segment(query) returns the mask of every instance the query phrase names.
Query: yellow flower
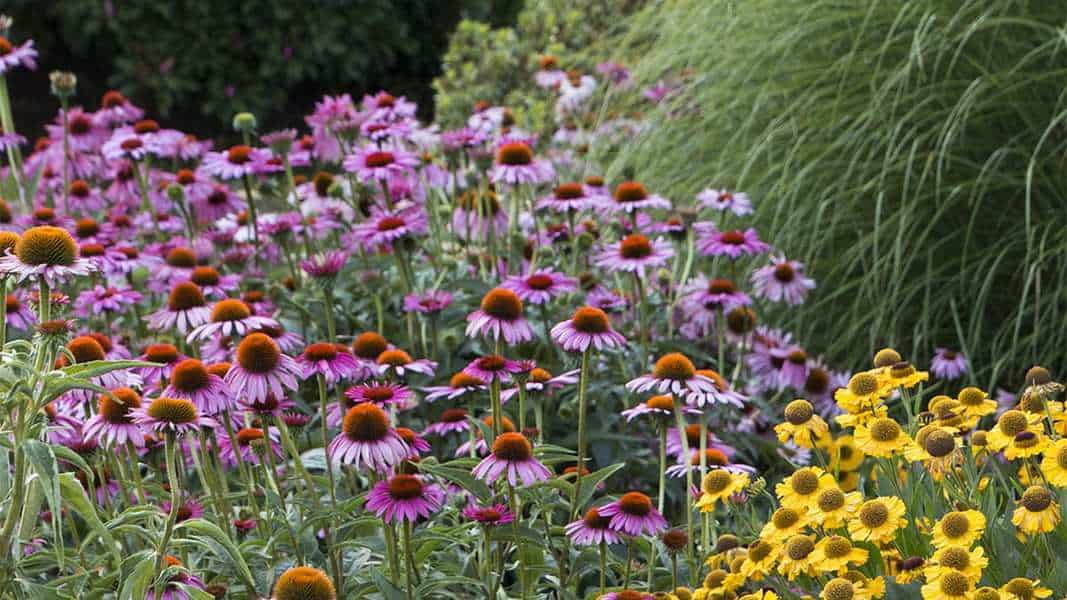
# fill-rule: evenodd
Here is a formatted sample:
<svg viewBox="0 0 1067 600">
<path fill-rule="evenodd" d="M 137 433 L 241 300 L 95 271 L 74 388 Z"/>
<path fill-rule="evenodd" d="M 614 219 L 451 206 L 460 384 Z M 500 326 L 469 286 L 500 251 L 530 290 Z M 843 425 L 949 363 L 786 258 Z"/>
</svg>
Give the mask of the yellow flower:
<svg viewBox="0 0 1067 600">
<path fill-rule="evenodd" d="M 1000 588 L 999 591 L 1006 600 L 1029 600 L 1037 598 L 1046 598 L 1052 595 L 1052 590 L 1040 586 L 1040 580 L 1031 580 L 1019 577 L 1011 580 Z"/>
<path fill-rule="evenodd" d="M 859 468 L 865 457 L 864 453 L 859 449 L 854 440 L 853 436 L 845 434 L 836 438 L 831 445 L 829 451 L 830 462 L 829 466 L 831 471 L 837 470 L 844 471 L 854 471 Z"/>
<path fill-rule="evenodd" d="M 929 380 L 929 374 L 925 371 L 919 371 L 910 363 L 901 361 L 885 369 L 881 373 L 881 379 L 880 383 L 884 389 L 892 390 L 898 388 L 910 389 L 923 382 Z"/>
<path fill-rule="evenodd" d="M 925 561 L 920 557 L 915 556 L 904 559 L 899 559 L 893 562 L 891 570 L 895 580 L 898 585 L 905 585 L 916 580 L 923 575 L 923 569 L 925 565 Z"/>
<path fill-rule="evenodd" d="M 703 587 L 714 593 L 716 592 L 723 594 L 734 591 L 738 587 L 736 578 L 731 582 L 730 573 L 722 569 L 715 569 L 706 576 L 703 582 Z M 743 583 L 743 579 L 740 581 Z"/>
<path fill-rule="evenodd" d="M 854 516 L 848 523 L 848 531 L 853 540 L 870 542 L 876 544 L 885 544 L 894 540 L 898 530 L 906 526 L 907 522 L 905 518 L 906 509 L 904 504 L 900 498 L 893 496 L 888 497 L 880 497 L 869 500 L 860 505 Z"/>
<path fill-rule="evenodd" d="M 1041 470 L 1049 484 L 1060 487 L 1067 487 L 1067 439 L 1061 439 L 1046 448 L 1045 455 L 1041 463 Z"/>
<path fill-rule="evenodd" d="M 852 376 L 846 388 L 841 388 L 835 391 L 834 397 L 839 407 L 851 414 L 872 410 L 878 405 L 888 392 L 882 388 L 878 375 L 871 372 L 862 372 Z"/>
<path fill-rule="evenodd" d="M 987 445 L 994 451 L 1004 450 L 1018 434 L 1028 430 L 1037 433 L 1041 431 L 1040 421 L 1041 417 L 1035 414 L 1029 414 L 1019 410 L 1008 410 L 1001 415 L 996 425 L 987 435 Z"/>
<path fill-rule="evenodd" d="M 738 600 L 779 600 L 779 596 L 775 592 L 768 590 L 763 590 L 741 596 Z"/>
<path fill-rule="evenodd" d="M 1053 530 L 1061 520 L 1059 505 L 1054 500 L 1054 496 L 1048 488 L 1040 485 L 1035 485 L 1028 488 L 1019 501 L 1019 507 L 1014 511 L 1012 521 L 1024 534 L 1031 535 L 1038 533 L 1046 533 Z"/>
<path fill-rule="evenodd" d="M 791 440 L 798 446 L 805 448 L 813 448 L 821 441 L 828 439 L 829 429 L 825 421 L 818 415 L 814 413 L 813 405 L 806 400 L 798 399 L 789 403 L 784 410 L 785 421 L 775 427 L 779 442 L 785 443 Z"/>
<path fill-rule="evenodd" d="M 984 555 L 984 551 L 980 546 L 972 550 L 962 546 L 948 545 L 936 551 L 931 561 L 924 570 L 924 574 L 928 582 L 936 581 L 947 572 L 958 572 L 962 573 L 976 583 L 981 577 L 983 571 L 988 564 L 988 560 Z"/>
<path fill-rule="evenodd" d="M 986 525 L 986 518 L 981 512 L 974 510 L 948 512 L 936 523 L 933 529 L 933 538 L 932 542 L 935 548 L 942 548 L 949 545 L 959 545 L 969 548 L 982 534 Z"/>
<path fill-rule="evenodd" d="M 867 562 L 869 555 L 867 550 L 854 547 L 848 538 L 838 535 L 834 535 L 820 540 L 815 546 L 815 569 L 821 573 L 836 573 L 840 574 L 846 572 L 849 564 L 860 566 Z"/>
<path fill-rule="evenodd" d="M 843 471 L 838 474 L 837 482 L 840 488 L 845 491 L 848 492 L 856 491 L 858 489 L 859 475 L 856 471 Z"/>
<path fill-rule="evenodd" d="M 1002 594 L 997 589 L 986 586 L 976 590 L 974 596 L 974 600 L 1004 600 Z"/>
<path fill-rule="evenodd" d="M 812 521 L 825 529 L 835 529 L 843 526 L 851 516 L 856 508 L 862 501 L 862 495 L 858 492 L 846 493 L 836 486 L 825 489 L 815 498 L 815 509 L 812 513 Z"/>
<path fill-rule="evenodd" d="M 792 537 L 785 543 L 778 567 L 778 572 L 792 581 L 801 575 L 814 576 L 814 553 L 815 545 L 814 536 L 800 534 Z"/>
<path fill-rule="evenodd" d="M 1019 433 L 1015 436 L 1004 450 L 1004 456 L 1010 460 L 1025 458 L 1042 454 L 1049 443 L 1048 439 L 1042 431 L 1036 432 L 1028 430 Z"/>
<path fill-rule="evenodd" d="M 990 399 L 987 393 L 976 387 L 965 387 L 958 393 L 957 398 L 961 408 L 963 416 L 970 418 L 979 418 L 996 412 L 998 406 L 996 401 Z"/>
<path fill-rule="evenodd" d="M 701 484 L 702 494 L 696 505 L 702 512 L 713 512 L 717 502 L 724 501 L 732 495 L 743 490 L 749 483 L 749 478 L 747 474 L 741 473 L 736 474 L 723 469 L 712 469 L 704 477 Z"/>
<path fill-rule="evenodd" d="M 806 511 L 821 491 L 835 485 L 833 476 L 816 467 L 805 467 L 795 471 L 792 475 L 776 485 L 775 490 L 782 505 L 798 511 Z"/>
<path fill-rule="evenodd" d="M 801 532 L 811 520 L 806 510 L 797 510 L 783 506 L 774 512 L 762 529 L 759 537 L 766 540 L 784 543 L 787 539 Z"/>
<path fill-rule="evenodd" d="M 854 428 L 860 425 L 864 425 L 875 419 L 887 416 L 888 410 L 885 405 L 881 405 L 872 410 L 866 410 L 855 413 L 848 413 L 837 415 L 834 419 L 837 424 L 843 428 Z"/>
<path fill-rule="evenodd" d="M 889 457 L 903 452 L 912 442 L 908 436 L 897 422 L 887 416 L 875 419 L 866 425 L 857 425 L 855 432 L 855 439 L 859 448 L 868 455 L 879 457 Z"/>
<path fill-rule="evenodd" d="M 869 578 L 859 571 L 853 569 L 845 573 L 842 577 L 858 584 L 862 584 L 869 593 L 873 599 L 879 599 L 886 595 L 886 588 L 884 578 L 881 576 Z"/>
<path fill-rule="evenodd" d="M 831 580 L 824 586 L 819 597 L 822 600 L 869 600 L 873 597 L 863 584 L 853 582 L 847 579 L 838 577 Z"/>
<path fill-rule="evenodd" d="M 923 600 L 971 600 L 973 595 L 974 583 L 964 574 L 957 572 L 951 572 L 943 575 L 939 580 L 928 583 L 921 588 L 921 593 Z"/>
<path fill-rule="evenodd" d="M 747 555 L 742 563 L 740 573 L 747 578 L 758 581 L 769 575 L 774 567 L 781 552 L 781 544 L 776 544 L 766 540 L 758 539 L 749 546 Z"/>
</svg>

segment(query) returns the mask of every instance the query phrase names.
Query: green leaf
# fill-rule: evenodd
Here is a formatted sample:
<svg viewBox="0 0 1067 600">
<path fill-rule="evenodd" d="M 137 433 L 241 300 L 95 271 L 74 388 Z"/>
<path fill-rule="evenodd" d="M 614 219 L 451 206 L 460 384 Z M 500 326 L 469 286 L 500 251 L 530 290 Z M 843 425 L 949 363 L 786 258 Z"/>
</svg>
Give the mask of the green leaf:
<svg viewBox="0 0 1067 600">
<path fill-rule="evenodd" d="M 209 538 L 221 546 L 228 556 L 220 556 L 219 558 L 233 566 L 248 588 L 249 595 L 254 595 L 255 586 L 251 571 L 236 545 L 217 525 L 203 519 L 191 519 L 178 524 L 177 529 L 187 529 Z"/>
<path fill-rule="evenodd" d="M 578 507 L 584 506 L 589 500 L 595 492 L 597 486 L 623 467 L 625 463 L 617 463 L 603 468 L 583 477 L 581 486 L 580 495 L 576 503 Z"/>
<path fill-rule="evenodd" d="M 73 473 L 61 473 L 58 478 L 61 495 L 66 504 L 80 515 L 111 553 L 115 566 L 121 563 L 121 557 L 118 552 L 116 541 L 100 519 L 94 507 L 81 484 L 76 480 Z"/>
<path fill-rule="evenodd" d="M 53 379 L 47 383 L 42 399 L 42 405 L 45 405 L 67 392 L 74 390 L 81 389 L 89 390 L 101 394 L 110 394 L 109 390 L 86 379 L 78 378 L 60 378 Z"/>
<path fill-rule="evenodd" d="M 148 589 L 155 577 L 155 569 L 156 557 L 152 554 L 148 554 L 137 563 L 133 570 L 125 579 L 117 600 L 144 600 Z"/>
<path fill-rule="evenodd" d="M 390 583 L 386 578 L 381 569 L 372 569 L 370 572 L 372 579 L 386 600 L 406 600 L 406 596 L 405 592 Z"/>
<path fill-rule="evenodd" d="M 30 582 L 23 579 L 18 579 L 20 586 L 28 599 L 33 600 L 74 600 L 74 596 L 48 586 Z"/>
<path fill-rule="evenodd" d="M 125 369 L 145 367 L 157 367 L 164 366 L 158 363 L 135 360 L 102 360 L 75 364 L 59 369 L 60 372 L 69 377 L 84 378 L 90 378 L 99 376 L 113 371 Z"/>
<path fill-rule="evenodd" d="M 51 514 L 51 523 L 59 565 L 63 566 L 63 559 L 64 545 L 62 535 L 61 511 L 62 506 L 60 500 L 61 496 L 58 478 L 58 467 L 53 447 L 38 440 L 30 439 L 24 443 L 23 449 L 39 479 L 40 487 L 48 504 Z"/>
<path fill-rule="evenodd" d="M 490 497 L 492 493 L 488 486 L 483 482 L 475 478 L 468 469 L 458 468 L 449 465 L 455 464 L 458 461 L 453 461 L 445 465 L 422 466 L 422 470 L 434 475 L 445 479 L 454 482 L 484 501 Z"/>
</svg>

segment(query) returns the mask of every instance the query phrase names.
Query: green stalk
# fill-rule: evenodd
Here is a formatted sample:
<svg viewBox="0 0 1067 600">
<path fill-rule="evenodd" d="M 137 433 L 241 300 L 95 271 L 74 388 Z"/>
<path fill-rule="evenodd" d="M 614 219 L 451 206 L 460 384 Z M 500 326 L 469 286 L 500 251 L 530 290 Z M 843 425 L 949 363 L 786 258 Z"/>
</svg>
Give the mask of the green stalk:
<svg viewBox="0 0 1067 600">
<path fill-rule="evenodd" d="M 577 464 L 573 498 L 571 504 L 571 522 L 575 519 L 580 509 L 578 502 L 580 495 L 584 464 L 585 454 L 586 400 L 586 390 L 589 368 L 590 350 L 586 349 L 582 354 L 579 379 L 578 396 L 579 411 L 578 418 L 578 436 L 576 458 Z"/>
<path fill-rule="evenodd" d="M 176 469 L 175 447 L 176 443 L 174 431 L 166 432 L 165 449 L 166 471 L 170 488 L 171 506 L 165 527 L 163 535 L 157 547 L 156 575 L 157 579 L 166 567 L 165 563 L 166 551 L 172 535 L 180 507 L 179 490 L 179 484 Z M 160 584 L 155 586 L 155 600 L 161 600 L 165 585 Z"/>
<path fill-rule="evenodd" d="M 325 467 L 327 472 L 329 485 L 329 495 L 331 506 L 331 523 L 327 524 L 325 528 L 331 561 L 332 568 L 334 572 L 334 580 L 337 584 L 337 588 L 343 590 L 342 569 L 339 549 L 334 542 L 332 530 L 339 512 L 337 507 L 336 486 L 329 446 L 329 428 L 327 422 L 327 397 L 325 377 L 318 373 L 317 378 L 323 444 L 325 459 Z"/>
</svg>

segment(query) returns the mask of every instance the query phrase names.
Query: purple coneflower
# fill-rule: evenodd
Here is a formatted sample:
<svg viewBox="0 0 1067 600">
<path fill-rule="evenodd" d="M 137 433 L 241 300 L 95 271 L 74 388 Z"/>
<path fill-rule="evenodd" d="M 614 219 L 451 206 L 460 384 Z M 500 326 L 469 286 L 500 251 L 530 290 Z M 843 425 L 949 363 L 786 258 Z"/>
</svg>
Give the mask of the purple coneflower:
<svg viewBox="0 0 1067 600">
<path fill-rule="evenodd" d="M 445 492 L 437 485 L 423 482 L 418 475 L 398 474 L 386 480 L 378 482 L 367 495 L 366 508 L 390 524 L 406 521 L 413 524 L 421 518 L 427 518 L 442 506 L 446 498 Z"/>
<path fill-rule="evenodd" d="M 329 453 L 333 460 L 341 463 L 353 465 L 357 469 L 365 467 L 381 473 L 387 472 L 409 456 L 410 450 L 396 431 L 390 426 L 388 417 L 384 411 L 372 403 L 363 403 L 350 408 L 343 419 L 342 430 L 329 444 Z"/>
<path fill-rule="evenodd" d="M 453 298 L 452 294 L 443 290 L 428 290 L 424 292 L 407 294 L 404 298 L 403 306 L 405 311 L 431 315 L 439 313 L 451 305 Z"/>
<path fill-rule="evenodd" d="M 609 527 L 618 532 L 635 537 L 643 534 L 652 535 L 657 535 L 667 529 L 667 521 L 655 508 L 648 496 L 640 492 L 632 491 L 624 494 L 616 501 L 599 508 L 600 516 L 610 517 Z"/>
<path fill-rule="evenodd" d="M 696 373 L 709 379 L 713 384 L 713 389 L 707 393 L 689 395 L 686 399 L 687 405 L 701 409 L 712 404 L 725 404 L 740 408 L 744 407 L 745 396 L 731 389 L 725 378 L 716 371 L 709 369 L 698 369 Z"/>
<path fill-rule="evenodd" d="M 382 246 L 390 246 L 398 240 L 426 232 L 427 222 L 425 213 L 419 208 L 409 208 L 401 210 L 383 210 L 374 208 L 370 217 L 365 221 L 353 227 L 351 234 L 351 238 L 362 245 L 367 251 L 373 251 Z"/>
<path fill-rule="evenodd" d="M 672 418 L 674 414 L 675 404 L 673 397 L 669 395 L 659 395 L 648 398 L 647 400 L 621 412 L 628 422 L 640 416 L 647 415 L 664 420 Z M 687 414 L 701 414 L 700 410 L 681 404 L 683 411 Z"/>
<path fill-rule="evenodd" d="M 205 514 L 201 504 L 191 499 L 187 499 L 178 506 L 176 522 L 179 523 L 191 519 L 200 518 Z M 160 503 L 159 508 L 161 513 L 168 515 L 172 507 L 170 500 L 166 500 Z"/>
<path fill-rule="evenodd" d="M 387 181 L 396 177 L 401 177 L 413 172 L 419 163 L 418 157 L 413 153 L 397 148 L 381 149 L 375 146 L 368 146 L 357 150 L 355 154 L 345 158 L 343 165 L 347 172 L 355 173 L 360 182 L 367 184 L 376 184 L 380 181 Z"/>
<path fill-rule="evenodd" d="M 71 235 L 64 229 L 52 226 L 37 226 L 26 230 L 15 245 L 13 252 L 0 257 L 0 274 L 12 275 L 20 282 L 28 278 L 40 277 L 53 286 L 71 277 L 86 276 L 96 269 L 90 262 L 79 256 L 77 246 Z"/>
<path fill-rule="evenodd" d="M 147 362 L 158 363 L 158 366 L 139 367 L 136 372 L 143 378 L 145 386 L 153 386 L 171 377 L 174 366 L 186 358 L 173 344 L 165 343 L 154 343 L 146 347 L 139 359 Z"/>
<path fill-rule="evenodd" d="M 705 464 L 708 468 L 720 468 L 732 473 L 754 474 L 756 469 L 748 465 L 731 463 L 729 457 L 722 450 L 715 448 L 707 448 L 703 453 Z M 678 455 L 679 462 L 667 468 L 666 474 L 671 477 L 683 477 L 687 470 L 698 471 L 701 466 L 701 450 L 691 448 L 689 461 L 682 461 Z"/>
<path fill-rule="evenodd" d="M 797 261 L 787 260 L 781 257 L 771 257 L 771 264 L 756 269 L 751 276 L 754 291 L 756 295 L 774 301 L 783 301 L 791 305 L 798 305 L 802 303 L 810 290 L 816 286 L 813 279 L 804 276 L 804 264 Z"/>
<path fill-rule="evenodd" d="M 75 315 L 85 319 L 104 313 L 121 313 L 126 307 L 139 303 L 143 297 L 138 291 L 127 288 L 106 287 L 98 285 L 91 289 L 85 290 L 79 294 L 75 302 Z"/>
<path fill-rule="evenodd" d="M 185 570 L 181 562 L 175 556 L 167 555 L 164 562 L 167 569 L 184 569 L 172 574 L 164 585 L 164 589 L 158 596 L 159 600 L 192 600 L 193 597 L 186 590 L 197 590 L 203 593 L 206 588 L 204 583 L 200 578 Z M 146 591 L 145 600 L 153 600 L 157 597 L 155 588 L 151 587 Z"/>
<path fill-rule="evenodd" d="M 392 374 L 403 379 L 408 371 L 432 377 L 438 363 L 425 359 L 414 360 L 406 351 L 398 349 L 388 349 L 379 355 L 376 362 L 379 376 Z"/>
<path fill-rule="evenodd" d="M 212 308 L 209 322 L 194 328 L 187 336 L 187 342 L 203 341 L 216 336 L 242 336 L 252 331 L 267 327 L 276 327 L 277 323 L 274 319 L 253 314 L 249 306 L 243 301 L 231 298 L 227 298 L 216 302 Z"/>
<path fill-rule="evenodd" d="M 523 368 L 519 362 L 497 355 L 487 355 L 474 360 L 463 369 L 463 373 L 483 381 L 487 384 L 497 380 L 503 382 L 510 381 L 512 374 L 522 372 Z"/>
<path fill-rule="evenodd" d="M 216 420 L 201 415 L 194 404 L 190 400 L 164 397 L 155 398 L 147 407 L 141 407 L 130 411 L 134 422 L 147 431 L 159 434 L 170 432 L 178 434 L 183 434 L 197 431 L 202 427 L 213 427 L 217 425 Z"/>
<path fill-rule="evenodd" d="M 238 179 L 256 174 L 263 164 L 271 158 L 271 154 L 269 150 L 262 148 L 254 148 L 244 144 L 233 146 L 224 152 L 206 152 L 201 167 L 206 174 L 225 180 Z"/>
<path fill-rule="evenodd" d="M 551 333 L 553 340 L 568 352 L 584 352 L 593 346 L 598 350 L 621 348 L 626 342 L 625 337 L 612 329 L 609 318 L 603 310 L 589 306 L 577 308 L 571 319 L 559 323 L 552 328 Z"/>
<path fill-rule="evenodd" d="M 554 298 L 577 289 L 577 280 L 549 269 L 540 269 L 527 275 L 517 275 L 507 278 L 500 287 L 515 292 L 522 301 L 537 305 L 546 304 Z"/>
<path fill-rule="evenodd" d="M 422 437 L 419 433 L 409 428 L 403 427 L 396 427 L 397 433 L 409 448 L 411 452 L 409 459 L 413 461 L 417 461 L 420 455 L 429 452 L 432 448 L 429 442 Z"/>
<path fill-rule="evenodd" d="M 187 195 L 193 207 L 198 223 L 212 223 L 229 215 L 239 213 L 245 209 L 245 201 L 232 189 L 225 184 L 212 183 L 207 193 Z"/>
<path fill-rule="evenodd" d="M 662 239 L 650 240 L 643 235 L 634 233 L 629 235 L 617 242 L 606 247 L 596 258 L 596 265 L 611 271 L 619 271 L 639 273 L 650 267 L 661 267 L 675 254 L 670 242 Z"/>
<path fill-rule="evenodd" d="M 144 114 L 143 110 L 130 102 L 121 92 L 110 90 L 103 94 L 99 108 L 94 115 L 95 119 L 103 125 L 110 127 L 136 121 L 142 118 Z"/>
<path fill-rule="evenodd" d="M 462 512 L 463 516 L 469 520 L 473 521 L 484 527 L 494 527 L 511 523 L 514 519 L 514 515 L 506 505 L 502 504 L 497 504 L 490 506 L 481 506 L 474 504 L 468 504 Z"/>
<path fill-rule="evenodd" d="M 938 347 L 930 365 L 930 372 L 937 378 L 948 380 L 953 380 L 959 378 L 968 371 L 969 363 L 966 357 L 960 352 L 941 347 Z"/>
<path fill-rule="evenodd" d="M 744 216 L 754 213 L 751 200 L 747 194 L 743 192 L 733 192 L 726 190 L 713 189 L 709 188 L 697 194 L 696 198 L 705 206 L 722 212 L 729 211 L 738 216 Z"/>
<path fill-rule="evenodd" d="M 555 390 L 578 383 L 580 369 L 575 369 L 553 377 L 551 373 L 543 368 L 535 367 L 530 370 L 529 377 L 524 386 L 527 393 L 534 394 L 548 395 Z M 514 387 L 501 391 L 501 402 L 507 402 L 510 398 L 518 393 L 518 388 Z"/>
<path fill-rule="evenodd" d="M 619 212 L 632 213 L 636 211 L 648 209 L 671 209 L 670 201 L 658 195 L 650 194 L 641 183 L 634 181 L 628 181 L 618 184 L 610 200 L 602 203 L 602 207 L 611 212 Z"/>
<path fill-rule="evenodd" d="M 778 388 L 792 387 L 797 390 L 802 389 L 807 379 L 809 372 L 808 356 L 805 350 L 799 346 L 793 345 L 783 348 L 777 348 L 771 351 L 772 356 L 780 366 L 777 370 Z"/>
<path fill-rule="evenodd" d="M 0 36 L 0 75 L 5 74 L 16 67 L 23 66 L 31 70 L 36 69 L 36 59 L 38 54 L 34 47 L 34 40 L 28 40 L 18 46 L 14 46 L 7 37 Z"/>
<path fill-rule="evenodd" d="M 587 194 L 586 189 L 581 183 L 571 182 L 558 185 L 550 195 L 544 197 L 537 202 L 536 209 L 549 210 L 560 213 L 578 212 L 592 206 L 594 198 Z"/>
<path fill-rule="evenodd" d="M 471 425 L 468 419 L 468 413 L 466 409 L 462 408 L 450 408 L 443 411 L 440 416 L 438 421 L 430 424 L 423 430 L 422 434 L 426 435 L 445 436 L 451 433 L 464 433 L 470 430 Z"/>
<path fill-rule="evenodd" d="M 21 293 L 17 292 L 6 296 L 6 312 L 7 324 L 12 327 L 26 331 L 32 330 L 36 323 L 36 317 L 34 313 L 27 304 L 22 301 Z"/>
<path fill-rule="evenodd" d="M 551 180 L 555 175 L 554 170 L 549 162 L 536 159 L 532 149 L 526 142 L 504 138 L 497 147 L 495 164 L 490 173 L 491 182 L 515 185 L 520 184 L 539 184 Z"/>
<path fill-rule="evenodd" d="M 726 312 L 736 307 L 749 305 L 753 302 L 748 295 L 738 289 L 732 280 L 722 278 L 706 279 L 701 276 L 695 279 L 687 288 L 696 288 L 695 292 L 685 298 L 688 303 L 694 303 L 711 312 Z"/>
<path fill-rule="evenodd" d="M 429 386 L 421 389 L 427 393 L 424 399 L 428 402 L 433 402 L 442 398 L 453 400 L 467 394 L 485 390 L 486 386 L 484 381 L 476 376 L 461 371 L 454 374 L 450 379 L 448 385 L 438 386 Z"/>
<path fill-rule="evenodd" d="M 602 543 L 611 544 L 621 543 L 621 538 L 617 532 L 610 528 L 611 516 L 603 515 L 600 508 L 593 507 L 588 510 L 582 518 L 567 525 L 565 531 L 572 543 L 578 546 L 598 546 Z"/>
<path fill-rule="evenodd" d="M 300 266 L 303 271 L 313 278 L 332 278 L 337 276 L 340 272 L 348 258 L 348 254 L 344 251 L 336 250 L 313 256 L 307 259 L 300 261 Z"/>
<path fill-rule="evenodd" d="M 699 223 L 694 226 L 698 232 L 697 247 L 704 256 L 725 256 L 735 260 L 743 255 L 756 255 L 770 250 L 770 246 L 759 240 L 756 230 L 752 228 L 742 231 L 738 230 L 720 231 L 713 223 Z"/>
<path fill-rule="evenodd" d="M 98 401 L 97 413 L 86 422 L 82 431 L 85 439 L 90 440 L 108 448 L 124 447 L 128 441 L 137 447 L 144 447 L 144 435 L 140 426 L 133 421 L 132 412 L 141 407 L 141 396 L 131 388 L 123 387 L 112 390 L 110 394 L 101 394 Z"/>
<path fill-rule="evenodd" d="M 301 372 L 300 368 L 292 358 L 282 353 L 277 343 L 268 335 L 261 333 L 252 333 L 243 339 L 237 347 L 236 354 L 237 362 L 231 366 L 224 380 L 233 394 L 251 401 L 261 400 L 272 394 L 279 397 L 284 395 L 286 390 L 296 390 L 299 386 L 298 378 Z"/>
<path fill-rule="evenodd" d="M 640 392 L 655 389 L 660 393 L 670 392 L 686 399 L 693 395 L 709 394 L 718 390 L 714 382 L 706 376 L 699 374 L 691 361 L 683 354 L 675 352 L 664 355 L 657 360 L 652 373 L 635 378 L 626 384 L 627 389 L 634 392 Z"/>
<path fill-rule="evenodd" d="M 534 457 L 532 446 L 529 441 L 522 433 L 506 432 L 499 435 L 494 441 L 491 454 L 482 460 L 471 472 L 474 476 L 491 484 L 505 474 L 509 485 L 515 486 L 520 479 L 525 487 L 551 478 L 551 472 Z"/>
<path fill-rule="evenodd" d="M 201 413 L 213 416 L 226 410 L 236 408 L 237 404 L 233 395 L 221 376 L 213 372 L 198 359 L 188 358 L 174 365 L 170 373 L 169 385 L 162 393 L 166 397 L 181 398 L 191 400 Z M 229 372 L 229 365 L 225 370 Z"/>
<path fill-rule="evenodd" d="M 240 286 L 241 276 L 233 274 L 227 275 L 222 275 L 214 267 L 202 265 L 194 268 L 189 275 L 189 280 L 200 287 L 206 297 L 223 299 L 229 296 L 229 293 L 238 290 Z"/>
<path fill-rule="evenodd" d="M 513 290 L 498 287 L 491 290 L 483 297 L 479 310 L 470 313 L 467 318 L 468 324 L 466 331 L 467 336 L 483 335 L 497 341 L 502 338 L 510 345 L 531 340 L 534 335 L 533 329 L 523 316 L 523 302 Z"/>
<path fill-rule="evenodd" d="M 296 361 L 303 371 L 303 378 L 310 378 L 315 375 L 322 375 L 328 383 L 332 384 L 344 378 L 350 378 L 359 371 L 359 366 L 354 356 L 348 351 L 347 347 L 327 342 L 309 344 L 297 358 Z"/>
<path fill-rule="evenodd" d="M 668 429 L 666 450 L 668 454 L 679 459 L 684 455 L 684 449 L 678 428 L 673 427 Z M 736 449 L 717 440 L 712 432 L 709 430 L 705 432 L 705 448 L 722 452 L 729 460 L 735 455 Z M 701 429 L 699 424 L 695 423 L 686 426 L 685 432 L 687 445 L 691 451 L 700 447 Z"/>
</svg>

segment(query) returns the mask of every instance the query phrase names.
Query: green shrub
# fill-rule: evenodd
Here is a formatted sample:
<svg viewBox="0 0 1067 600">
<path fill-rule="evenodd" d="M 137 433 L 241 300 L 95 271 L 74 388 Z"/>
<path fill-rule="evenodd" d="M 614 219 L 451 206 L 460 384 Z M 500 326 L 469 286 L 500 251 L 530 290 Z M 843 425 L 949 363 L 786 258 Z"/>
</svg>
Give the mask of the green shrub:
<svg viewBox="0 0 1067 600">
<path fill-rule="evenodd" d="M 603 154 L 615 175 L 629 168 L 642 180 L 681 203 L 709 184 L 733 186 L 751 193 L 758 203 L 757 225 L 775 243 L 805 262 L 822 287 L 811 303 L 790 314 L 790 324 L 806 345 L 829 354 L 839 364 L 863 367 L 877 346 L 894 344 L 922 365 L 938 344 L 965 350 L 976 365 L 990 365 L 978 383 L 1018 383 L 1030 361 L 1042 361 L 1062 374 L 1067 366 L 1067 331 L 1061 325 L 1067 306 L 1067 249 L 1062 231 L 1067 219 L 1063 165 L 1067 137 L 1063 23 L 1067 21 L 1067 3 L 1005 0 L 842 2 L 831 0 L 679 0 L 652 6 L 631 19 L 625 32 L 606 42 L 646 86 L 669 74 L 689 73 L 674 101 L 660 106 L 654 124 L 614 155 Z"/>
</svg>

